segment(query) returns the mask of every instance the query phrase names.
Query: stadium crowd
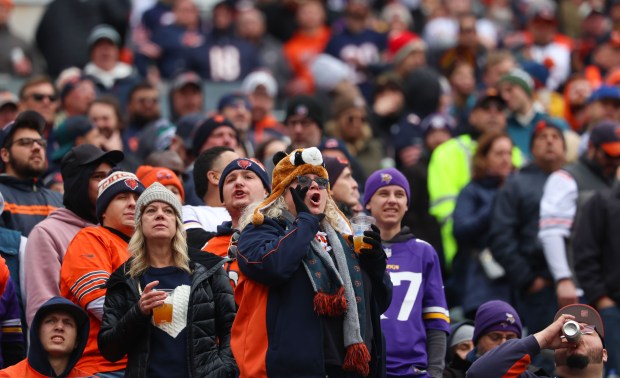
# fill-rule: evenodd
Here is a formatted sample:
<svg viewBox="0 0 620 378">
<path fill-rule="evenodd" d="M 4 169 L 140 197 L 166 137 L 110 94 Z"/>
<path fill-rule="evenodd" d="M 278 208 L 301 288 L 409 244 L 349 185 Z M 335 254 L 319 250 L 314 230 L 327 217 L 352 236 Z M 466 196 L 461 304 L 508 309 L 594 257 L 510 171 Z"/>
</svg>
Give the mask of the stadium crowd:
<svg viewBox="0 0 620 378">
<path fill-rule="evenodd" d="M 31 44 L 14 34 L 9 26 L 16 0 L 0 0 L 0 71 L 14 86 L 0 89 L 0 370 L 0 377 L 465 377 L 518 376 L 617 377 L 620 372 L 620 279 L 615 274 L 620 257 L 620 175 L 620 0 L 224 0 L 213 4 L 192 0 L 53 0 L 46 4 Z M 562 334 L 564 327 L 577 321 L 577 339 Z M 372 225 L 358 235 L 356 226 L 370 215 Z M 172 305 L 168 320 L 159 313 Z"/>
</svg>

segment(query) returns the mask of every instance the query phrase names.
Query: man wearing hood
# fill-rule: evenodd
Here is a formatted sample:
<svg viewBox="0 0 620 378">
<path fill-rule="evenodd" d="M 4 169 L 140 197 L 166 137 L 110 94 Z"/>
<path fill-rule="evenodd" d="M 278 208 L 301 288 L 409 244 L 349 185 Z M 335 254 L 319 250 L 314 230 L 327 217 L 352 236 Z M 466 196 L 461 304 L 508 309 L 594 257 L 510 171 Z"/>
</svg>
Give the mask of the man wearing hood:
<svg viewBox="0 0 620 378">
<path fill-rule="evenodd" d="M 29 268 L 25 270 L 25 286 L 27 302 L 26 307 L 26 321 L 30 326 L 38 308 L 51 297 L 60 295 L 59 284 L 59 274 L 66 250 L 74 236 L 83 228 L 97 224 L 95 208 L 97 196 L 97 186 L 100 181 L 105 178 L 112 168 L 123 160 L 123 153 L 119 151 L 112 151 L 106 152 L 90 144 L 85 144 L 72 148 L 62 161 L 61 166 L 61 174 L 63 178 L 65 192 L 63 200 L 64 208 L 57 209 L 46 219 L 35 226 L 29 237 L 29 242 L 26 247 L 24 263 Z"/>
<path fill-rule="evenodd" d="M 83 376 L 91 376 L 91 373 L 73 368 L 81 357 L 87 341 L 89 330 L 89 320 L 86 312 L 63 297 L 53 297 L 41 306 L 34 317 L 30 333 L 30 346 L 27 358 L 15 365 L 0 371 L 0 377 L 33 377 L 37 376 L 54 377 Z"/>
<path fill-rule="evenodd" d="M 441 91 L 439 76 L 432 68 L 422 67 L 411 72 L 405 79 L 403 84 L 405 97 L 405 111 L 404 115 L 398 123 L 392 126 L 390 131 L 392 136 L 392 144 L 397 164 L 401 167 L 408 167 L 416 164 L 422 154 L 424 135 L 421 125 L 421 122 L 425 117 L 438 110 Z M 424 91 L 419 89 L 424 87 Z"/>
</svg>

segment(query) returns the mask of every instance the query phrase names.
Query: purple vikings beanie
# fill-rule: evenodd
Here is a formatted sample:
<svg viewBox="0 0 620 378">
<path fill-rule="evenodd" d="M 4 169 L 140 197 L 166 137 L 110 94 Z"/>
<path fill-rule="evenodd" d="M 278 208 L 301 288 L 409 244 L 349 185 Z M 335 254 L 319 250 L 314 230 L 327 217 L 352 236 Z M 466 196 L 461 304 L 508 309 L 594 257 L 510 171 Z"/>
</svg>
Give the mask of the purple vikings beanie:
<svg viewBox="0 0 620 378">
<path fill-rule="evenodd" d="M 500 300 L 494 300 L 483 303 L 478 309 L 475 316 L 473 340 L 475 346 L 481 336 L 494 331 L 515 332 L 520 339 L 521 337 L 522 325 L 517 312 L 510 304 Z"/>
<path fill-rule="evenodd" d="M 371 174 L 366 181 L 364 193 L 364 206 L 366 206 L 376 191 L 385 186 L 396 185 L 401 187 L 405 190 L 407 197 L 407 205 L 409 205 L 410 195 L 410 187 L 408 181 L 401 172 L 394 168 L 387 168 L 378 170 Z"/>
</svg>

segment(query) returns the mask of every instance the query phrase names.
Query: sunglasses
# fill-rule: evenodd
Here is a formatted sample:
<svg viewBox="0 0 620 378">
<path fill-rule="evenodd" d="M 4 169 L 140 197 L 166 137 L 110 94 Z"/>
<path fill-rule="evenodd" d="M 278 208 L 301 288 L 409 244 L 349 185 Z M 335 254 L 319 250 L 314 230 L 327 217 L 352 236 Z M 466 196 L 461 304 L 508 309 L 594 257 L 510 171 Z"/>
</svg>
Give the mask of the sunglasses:
<svg viewBox="0 0 620 378">
<path fill-rule="evenodd" d="M 53 102 L 57 101 L 58 98 L 59 97 L 53 94 L 51 95 L 38 93 L 34 93 L 27 96 L 38 102 L 42 102 L 46 99 L 47 99 L 51 102 Z"/>
<path fill-rule="evenodd" d="M 31 148 L 33 145 L 35 143 L 44 148 L 47 146 L 47 140 L 43 138 L 20 138 L 11 142 L 8 146 L 9 147 L 16 144 L 17 145 L 21 147 L 26 147 Z"/>
<path fill-rule="evenodd" d="M 326 189 L 329 183 L 328 179 L 323 178 L 319 177 L 312 179 L 311 177 L 305 176 L 297 176 L 297 178 L 299 185 L 303 188 L 305 188 L 311 186 L 312 182 L 316 182 L 320 190 L 321 189 Z"/>
</svg>

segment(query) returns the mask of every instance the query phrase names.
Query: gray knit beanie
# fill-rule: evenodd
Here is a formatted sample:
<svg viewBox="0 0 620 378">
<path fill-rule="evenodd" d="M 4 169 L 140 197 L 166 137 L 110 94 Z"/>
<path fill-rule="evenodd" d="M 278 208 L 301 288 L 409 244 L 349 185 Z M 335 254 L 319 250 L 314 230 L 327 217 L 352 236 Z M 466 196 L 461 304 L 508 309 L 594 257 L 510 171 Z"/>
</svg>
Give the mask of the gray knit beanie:
<svg viewBox="0 0 620 378">
<path fill-rule="evenodd" d="M 178 198 L 168 189 L 159 182 L 153 182 L 140 196 L 136 204 L 135 217 L 135 222 L 137 226 L 141 218 L 142 212 L 146 206 L 153 202 L 162 202 L 171 206 L 175 211 L 178 218 L 182 218 L 182 205 Z"/>
</svg>

